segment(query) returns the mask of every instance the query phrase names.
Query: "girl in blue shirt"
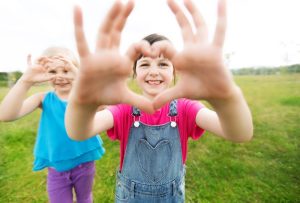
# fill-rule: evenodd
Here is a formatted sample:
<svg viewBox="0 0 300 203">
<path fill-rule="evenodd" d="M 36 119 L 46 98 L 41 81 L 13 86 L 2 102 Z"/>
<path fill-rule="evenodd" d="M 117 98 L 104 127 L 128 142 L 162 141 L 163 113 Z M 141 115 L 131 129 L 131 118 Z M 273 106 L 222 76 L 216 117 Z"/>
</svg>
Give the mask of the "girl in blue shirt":
<svg viewBox="0 0 300 203">
<path fill-rule="evenodd" d="M 100 159 L 104 153 L 103 143 L 100 137 L 96 136 L 84 141 L 76 141 L 69 138 L 65 129 L 64 119 L 67 102 L 76 74 L 78 65 L 77 59 L 70 50 L 62 47 L 50 47 L 43 52 L 41 57 L 37 59 L 36 63 L 31 64 L 31 56 L 28 56 L 28 68 L 12 89 L 11 89 L 2 102 L 0 108 L 0 121 L 12 121 L 20 118 L 28 114 L 38 108 L 42 110 L 34 151 L 35 161 L 34 159 L 33 170 L 38 171 L 48 167 L 47 187 L 50 203 L 56 203 L 60 202 L 69 203 L 73 203 L 73 187 L 76 194 L 76 199 L 78 203 L 88 203 L 92 202 L 92 189 L 95 171 L 95 167 L 94 160 Z M 37 93 L 25 99 L 26 94 L 31 87 L 35 84 L 41 83 L 49 81 L 54 91 Z"/>
</svg>

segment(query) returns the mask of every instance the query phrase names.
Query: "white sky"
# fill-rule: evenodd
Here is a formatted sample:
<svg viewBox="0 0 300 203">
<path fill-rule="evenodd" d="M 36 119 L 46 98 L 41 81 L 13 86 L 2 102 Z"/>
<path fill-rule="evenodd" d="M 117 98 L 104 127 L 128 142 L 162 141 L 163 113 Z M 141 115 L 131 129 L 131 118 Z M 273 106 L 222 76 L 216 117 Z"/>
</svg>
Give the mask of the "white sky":
<svg viewBox="0 0 300 203">
<path fill-rule="evenodd" d="M 6 0 L 0 0 L 0 71 L 26 70 L 26 57 L 29 52 L 35 58 L 46 48 L 53 45 L 64 46 L 76 52 L 73 30 L 73 18 L 72 13 L 74 4 L 79 4 L 83 10 L 86 35 L 91 49 L 93 49 L 97 30 L 103 17 L 112 4 L 113 0 Z M 229 68 L 236 68 L 254 66 L 275 66 L 296 63 L 300 63 L 300 0 L 228 0 L 228 27 L 224 53 L 231 54 Z M 133 42 L 138 41 L 147 35 L 155 32 L 166 35 L 179 50 L 182 46 L 181 34 L 175 18 L 168 8 L 165 0 L 135 0 L 135 9 L 129 18 L 122 36 L 121 51 L 123 52 Z M 216 18 L 217 0 L 194 0 L 209 26 L 210 36 L 213 35 Z"/>
</svg>

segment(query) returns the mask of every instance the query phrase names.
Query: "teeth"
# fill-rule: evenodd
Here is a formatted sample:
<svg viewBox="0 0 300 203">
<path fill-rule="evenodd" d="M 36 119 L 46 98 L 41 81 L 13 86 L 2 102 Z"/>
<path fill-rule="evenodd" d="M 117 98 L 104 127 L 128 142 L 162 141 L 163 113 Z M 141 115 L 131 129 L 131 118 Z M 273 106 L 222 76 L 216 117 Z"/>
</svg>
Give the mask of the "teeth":
<svg viewBox="0 0 300 203">
<path fill-rule="evenodd" d="M 162 82 L 155 80 L 157 81 L 149 81 L 147 82 L 151 85 L 158 85 Z"/>
</svg>

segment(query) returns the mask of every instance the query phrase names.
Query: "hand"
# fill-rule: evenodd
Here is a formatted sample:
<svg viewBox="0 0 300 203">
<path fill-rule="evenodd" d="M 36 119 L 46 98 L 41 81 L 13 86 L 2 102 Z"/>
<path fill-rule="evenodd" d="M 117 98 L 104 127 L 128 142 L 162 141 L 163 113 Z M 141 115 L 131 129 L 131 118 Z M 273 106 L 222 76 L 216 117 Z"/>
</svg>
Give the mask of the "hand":
<svg viewBox="0 0 300 203">
<path fill-rule="evenodd" d="M 220 0 L 218 7 L 218 19 L 214 36 L 213 41 L 209 43 L 208 36 L 208 30 L 203 18 L 191 0 L 185 0 L 184 2 L 185 6 L 191 15 L 196 29 L 194 33 L 191 25 L 181 9 L 175 2 L 174 0 L 168 0 L 168 5 L 176 17 L 181 30 L 184 43 L 184 49 L 180 52 L 176 52 L 168 43 L 164 42 L 154 44 L 154 49 L 156 46 L 160 47 L 164 46 L 163 53 L 165 57 L 170 58 L 177 72 L 179 72 L 179 80 L 176 85 L 157 96 L 154 101 L 155 108 L 158 108 L 167 102 L 175 98 L 179 98 L 183 97 L 197 100 L 201 99 L 205 99 L 210 102 L 210 101 L 229 98 L 234 93 L 236 89 L 229 70 L 224 65 L 222 57 L 222 50 L 225 36 L 226 24 L 226 9 L 225 0 Z"/>
<path fill-rule="evenodd" d="M 78 72 L 79 67 L 76 67 L 70 59 L 64 56 L 56 55 L 57 56 L 53 56 L 45 58 L 41 61 L 39 62 L 41 63 L 46 67 L 48 72 L 52 72 L 50 71 L 55 70 L 59 67 L 63 67 L 63 70 L 68 72 L 66 73 L 68 74 L 60 75 L 60 76 L 67 80 L 71 80 L 70 81 L 74 80 Z M 57 74 L 54 76 L 58 77 Z"/>
<path fill-rule="evenodd" d="M 22 76 L 20 79 L 22 81 L 28 84 L 32 85 L 38 83 L 46 82 L 52 80 L 53 78 L 53 76 L 49 75 L 45 66 L 41 64 L 41 60 L 42 61 L 47 59 L 44 57 L 39 58 L 35 64 L 32 64 L 31 57 L 31 55 L 28 55 L 27 58 L 27 64 L 28 66 L 26 71 Z"/>
<path fill-rule="evenodd" d="M 75 38 L 76 37 L 77 48 L 80 58 L 81 66 L 77 80 L 73 90 L 74 99 L 81 104 L 87 104 L 96 107 L 100 105 L 112 105 L 122 103 L 130 104 L 148 112 L 153 112 L 154 110 L 151 102 L 146 98 L 131 91 L 127 86 L 126 82 L 132 71 L 133 62 L 140 54 L 149 55 L 151 48 L 149 44 L 142 42 L 131 46 L 124 56 L 119 53 L 119 49 L 121 34 L 127 19 L 131 12 L 134 6 L 133 1 L 129 1 L 125 6 L 120 1 L 116 1 L 108 13 L 99 29 L 97 38 L 96 49 L 94 53 L 90 53 L 83 30 L 82 13 L 79 7 L 75 7 L 74 12 Z"/>
</svg>

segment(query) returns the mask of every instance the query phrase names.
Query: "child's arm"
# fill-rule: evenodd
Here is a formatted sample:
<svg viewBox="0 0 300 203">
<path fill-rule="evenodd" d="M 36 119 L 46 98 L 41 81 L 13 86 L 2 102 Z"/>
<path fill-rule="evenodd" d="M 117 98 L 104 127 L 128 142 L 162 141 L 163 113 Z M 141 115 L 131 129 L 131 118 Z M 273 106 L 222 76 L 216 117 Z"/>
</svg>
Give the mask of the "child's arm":
<svg viewBox="0 0 300 203">
<path fill-rule="evenodd" d="M 49 80 L 53 77 L 47 75 L 45 68 L 40 65 L 31 65 L 30 56 L 28 56 L 28 65 L 29 65 L 27 70 L 21 77 L 18 81 L 12 88 L 5 97 L 1 103 L 0 108 L 0 121 L 12 121 L 24 116 L 36 109 L 38 107 L 39 107 L 43 98 L 43 93 L 38 93 L 31 96 L 26 99 L 25 98 L 28 91 L 35 83 L 44 82 Z"/>
<path fill-rule="evenodd" d="M 222 99 L 213 101 L 209 101 L 213 107 L 216 112 L 212 111 L 207 108 L 202 108 L 198 113 L 196 118 L 196 122 L 198 126 L 226 139 L 236 142 L 243 142 L 248 141 L 252 138 L 253 134 L 253 129 L 252 118 L 251 113 L 247 104 L 242 94 L 242 92 L 237 86 L 236 93 L 226 99 Z"/>
<path fill-rule="evenodd" d="M 74 11 L 74 20 L 75 36 L 77 45 L 77 49 L 80 57 L 81 67 L 71 93 L 66 113 L 66 129 L 71 138 L 81 140 L 100 132 L 107 130 L 113 126 L 113 119 L 111 113 L 107 110 L 101 111 L 96 114 L 98 106 L 103 105 L 112 105 L 121 103 L 125 103 L 133 105 L 145 111 L 149 112 L 154 111 L 152 104 L 149 100 L 131 91 L 127 86 L 127 80 L 130 76 L 132 72 L 133 63 L 139 56 L 142 53 L 149 56 L 150 50 L 150 45 L 145 42 L 133 45 L 124 56 L 119 53 L 120 36 L 127 19 L 133 8 L 133 2 L 129 1 L 125 6 L 120 1 L 116 1 L 106 16 L 99 30 L 97 40 L 95 53 L 91 53 L 89 49 L 84 35 L 82 17 L 82 12 L 77 6 Z"/>
<path fill-rule="evenodd" d="M 164 46 L 164 55 L 172 60 L 174 66 L 180 75 L 180 79 L 175 86 L 157 96 L 154 103 L 156 108 L 173 99 L 183 97 L 197 100 L 204 99 L 210 103 L 216 112 L 205 109 L 200 110 L 197 115 L 196 122 L 199 126 L 216 134 L 227 139 L 238 142 L 248 141 L 252 138 L 253 130 L 252 117 L 247 104 L 239 87 L 234 83 L 231 73 L 225 66 L 223 61 L 222 52 L 225 37 L 226 25 L 226 6 L 225 0 L 219 0 L 218 15 L 218 20 L 216 26 L 215 34 L 211 43 L 208 39 L 208 29 L 205 24 L 204 20 L 194 4 L 189 0 L 184 1 L 186 7 L 193 19 L 196 30 L 194 33 L 192 26 L 179 6 L 172 0 L 168 0 L 169 7 L 177 18 L 178 23 L 181 28 L 184 42 L 184 47 L 182 51 L 178 53 L 171 46 L 165 42 L 161 44 L 157 43 L 155 46 L 159 47 Z"/>
</svg>

